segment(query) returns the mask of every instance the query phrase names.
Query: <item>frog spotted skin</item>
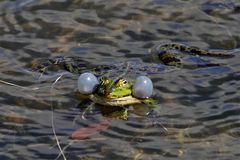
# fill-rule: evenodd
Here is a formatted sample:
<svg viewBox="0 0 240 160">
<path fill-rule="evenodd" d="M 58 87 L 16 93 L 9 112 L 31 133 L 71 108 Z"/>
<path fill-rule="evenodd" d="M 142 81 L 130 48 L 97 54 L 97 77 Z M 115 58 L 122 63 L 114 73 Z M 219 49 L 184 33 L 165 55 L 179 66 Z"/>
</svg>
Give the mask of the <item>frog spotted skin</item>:
<svg viewBox="0 0 240 160">
<path fill-rule="evenodd" d="M 188 54 L 201 56 L 205 56 L 222 57 L 232 57 L 233 55 L 234 54 L 230 54 L 218 52 L 213 52 L 201 49 L 196 47 L 188 46 L 181 44 L 174 43 L 172 44 L 166 44 L 160 45 L 153 49 L 153 53 L 154 51 L 158 56 L 159 60 L 164 64 L 168 65 L 179 66 L 182 64 L 181 61 L 173 50 Z"/>
<path fill-rule="evenodd" d="M 165 65 L 178 66 L 182 65 L 181 58 L 179 58 L 179 54 L 176 53 L 176 51 L 185 54 L 187 54 L 199 56 L 207 56 L 216 57 L 229 58 L 235 56 L 232 54 L 217 52 L 213 52 L 195 47 L 191 46 L 187 46 L 183 44 L 173 43 L 169 44 L 162 44 L 152 49 L 152 53 L 158 56 L 159 60 Z M 83 60 L 79 57 L 70 57 L 58 56 L 60 57 L 55 57 L 47 59 L 35 68 L 38 71 L 43 73 L 47 71 L 49 67 L 53 66 L 51 65 L 56 65 L 72 73 L 78 73 L 76 74 L 82 73 L 83 70 L 86 69 Z M 95 67 L 92 71 L 97 72 L 101 70 L 107 70 L 114 69 L 114 66 L 106 65 L 105 66 L 101 65 L 102 66 Z"/>
<path fill-rule="evenodd" d="M 93 94 L 88 95 L 88 98 L 97 103 L 108 106 L 121 106 L 139 103 L 143 103 L 150 104 L 154 103 L 154 100 L 150 98 L 142 99 L 133 97 L 132 94 L 133 82 L 129 82 L 121 76 L 117 79 L 112 79 L 108 77 L 104 76 L 104 74 L 99 74 L 100 72 L 105 71 L 108 73 L 108 71 L 114 71 L 118 68 L 116 66 L 106 65 L 101 65 L 90 69 L 94 74 L 100 75 L 99 84 L 96 90 Z M 227 57 L 232 57 L 234 54 L 230 54 L 218 52 L 213 52 L 205 50 L 200 49 L 196 47 L 187 46 L 182 44 L 173 43 L 171 44 L 162 44 L 152 49 L 152 53 L 156 55 L 163 64 L 167 66 L 174 66 L 178 67 L 182 65 L 181 58 L 178 53 L 191 55 L 196 56 L 202 56 Z M 57 66 L 68 71 L 72 73 L 81 74 L 85 70 L 90 70 L 86 66 L 83 60 L 79 57 L 54 57 L 47 59 L 38 65 L 37 64 L 36 70 L 45 73 L 49 68 L 53 66 Z M 209 64 L 205 67 L 219 65 L 217 64 Z"/>
</svg>

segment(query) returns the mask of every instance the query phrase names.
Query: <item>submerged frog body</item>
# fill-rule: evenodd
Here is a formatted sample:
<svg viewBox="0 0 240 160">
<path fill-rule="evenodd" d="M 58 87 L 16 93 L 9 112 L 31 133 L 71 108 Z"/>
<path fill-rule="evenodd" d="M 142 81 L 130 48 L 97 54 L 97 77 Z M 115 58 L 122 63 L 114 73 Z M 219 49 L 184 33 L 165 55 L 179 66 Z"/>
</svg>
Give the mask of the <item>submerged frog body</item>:
<svg viewBox="0 0 240 160">
<path fill-rule="evenodd" d="M 119 75 L 119 66 L 115 65 L 102 65 L 94 67 L 91 69 L 86 68 L 84 61 L 79 57 L 54 57 L 48 59 L 42 63 L 37 66 L 37 70 L 41 72 L 47 72 L 48 68 L 52 66 L 57 66 L 68 71 L 72 73 L 80 74 L 87 70 L 91 70 L 99 79 L 99 83 L 95 92 L 91 94 L 85 95 L 90 99 L 95 102 L 103 105 L 114 106 L 122 106 L 131 104 L 142 103 L 151 104 L 155 101 L 149 97 L 143 98 L 138 98 L 133 95 L 133 90 L 134 81 L 128 81 L 124 78 L 125 74 Z M 156 55 L 162 64 L 166 66 L 174 66 L 179 67 L 184 65 L 181 58 L 184 54 L 191 55 L 196 57 L 201 56 L 228 57 L 232 57 L 234 54 L 217 52 L 212 52 L 194 47 L 187 46 L 182 44 L 175 44 L 163 44 L 156 47 L 152 49 L 152 54 Z M 156 72 L 161 70 L 158 64 L 153 65 L 149 63 L 135 64 L 129 66 L 129 63 L 125 63 L 127 67 L 125 70 L 136 70 L 136 65 L 142 72 Z M 196 65 L 202 67 L 215 66 L 220 65 L 215 63 L 202 63 Z M 109 72 L 116 73 L 118 74 L 117 78 L 109 78 Z M 111 77 L 115 77 L 115 75 Z M 121 72 L 124 73 L 124 71 Z"/>
</svg>

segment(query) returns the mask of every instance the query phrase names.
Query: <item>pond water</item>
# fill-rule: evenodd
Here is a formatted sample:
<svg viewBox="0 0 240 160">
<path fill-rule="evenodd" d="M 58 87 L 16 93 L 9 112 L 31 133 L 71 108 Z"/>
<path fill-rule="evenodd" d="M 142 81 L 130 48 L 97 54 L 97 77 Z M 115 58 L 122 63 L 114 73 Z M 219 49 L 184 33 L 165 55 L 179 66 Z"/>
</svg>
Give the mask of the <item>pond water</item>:
<svg viewBox="0 0 240 160">
<path fill-rule="evenodd" d="M 53 131 L 53 126 L 62 149 L 67 160 L 80 159 L 125 159 L 143 160 L 172 159 L 239 159 L 240 135 L 240 51 L 236 48 L 240 48 L 240 2 L 236 0 L 170 0 L 130 0 L 124 1 L 95 0 L 0 0 L 0 79 L 15 85 L 15 86 L 0 82 L 0 160 L 64 159 L 60 152 Z M 129 106 L 129 116 L 127 120 L 109 116 L 104 114 L 101 106 L 95 104 L 95 108 L 85 114 L 85 120 L 81 116 L 85 109 L 90 103 L 77 98 L 75 91 L 77 74 L 67 74 L 62 70 L 57 71 L 39 78 L 40 73 L 31 72 L 30 63 L 35 59 L 56 56 L 77 56 L 81 58 L 87 68 L 92 65 L 111 64 L 115 62 L 142 61 L 150 65 L 150 61 L 145 58 L 149 56 L 149 49 L 163 42 L 170 42 L 183 43 L 205 49 L 231 50 L 236 55 L 232 58 L 221 58 L 203 57 L 221 65 L 213 67 L 205 67 L 165 68 L 156 73 L 145 73 L 154 81 L 154 93 L 159 101 L 155 107 L 151 108 L 144 106 Z M 70 137 L 73 132 L 80 128 L 89 128 L 89 126 L 100 125 L 107 121 L 107 125 L 100 127 L 101 129 L 94 134 L 88 135 L 84 139 L 73 141 Z M 61 73 L 65 74 L 60 78 Z"/>
</svg>

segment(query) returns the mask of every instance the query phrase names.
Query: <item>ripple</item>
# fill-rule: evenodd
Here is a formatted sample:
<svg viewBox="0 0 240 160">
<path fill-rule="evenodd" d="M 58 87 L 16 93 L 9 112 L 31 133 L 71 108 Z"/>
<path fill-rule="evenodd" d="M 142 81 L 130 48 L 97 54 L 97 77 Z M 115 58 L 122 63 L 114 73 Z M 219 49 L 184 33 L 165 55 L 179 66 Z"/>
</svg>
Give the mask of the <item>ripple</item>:
<svg viewBox="0 0 240 160">
<path fill-rule="evenodd" d="M 228 1 L 216 2 L 209 0 L 201 1 L 168 1 L 164 0 L 136 1 L 132 0 L 128 1 L 81 0 L 37 0 L 16 1 L 2 0 L 0 4 L 0 76 L 2 80 L 15 84 L 10 86 L 0 82 L 0 125 L 0 144 L 3 150 L 0 154 L 0 159 L 56 159 L 59 153 L 52 130 L 51 118 L 53 109 L 55 130 L 61 145 L 65 150 L 67 159 L 172 159 L 193 159 L 197 157 L 204 159 L 237 159 L 239 155 L 240 120 L 239 93 L 239 58 L 238 49 L 240 40 L 239 35 L 239 1 Z M 154 97 L 160 102 L 154 107 L 129 107 L 128 121 L 112 117 L 102 112 L 101 106 L 97 105 L 90 111 L 85 113 L 86 120 L 80 117 L 91 102 L 79 99 L 75 92 L 77 75 L 71 74 L 66 75 L 63 70 L 56 71 L 50 70 L 45 76 L 32 72 L 29 66 L 33 60 L 40 58 L 47 58 L 57 56 L 78 56 L 84 71 L 103 64 L 103 73 L 97 72 L 101 75 L 108 73 L 114 77 L 122 74 L 128 61 L 129 68 L 128 77 L 134 78 L 138 75 L 147 75 L 154 81 Z M 234 57 L 230 58 L 202 57 L 192 57 L 184 59 L 185 66 L 181 68 L 170 66 L 161 65 L 158 60 L 151 61 L 149 57 L 149 49 L 163 42 L 178 42 L 206 49 L 219 49 L 219 51 L 233 53 Z M 69 137 L 75 130 L 97 124 L 107 120 L 110 124 L 108 129 L 100 131 L 84 140 L 74 141 Z M 64 74 L 52 88 L 54 82 L 60 74 Z M 220 64 L 217 66 L 206 66 L 206 64 Z M 114 69 L 106 67 L 112 65 Z"/>
</svg>

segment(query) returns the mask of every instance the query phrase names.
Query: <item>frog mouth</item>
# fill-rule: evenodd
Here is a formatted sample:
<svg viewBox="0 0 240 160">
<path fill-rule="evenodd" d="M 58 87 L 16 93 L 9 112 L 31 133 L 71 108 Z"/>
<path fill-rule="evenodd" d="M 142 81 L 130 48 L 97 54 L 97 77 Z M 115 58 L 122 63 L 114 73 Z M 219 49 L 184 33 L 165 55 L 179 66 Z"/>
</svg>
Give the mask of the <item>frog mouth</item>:
<svg viewBox="0 0 240 160">
<path fill-rule="evenodd" d="M 76 96 L 80 98 L 81 99 L 88 99 L 97 104 L 99 104 L 105 106 L 124 106 L 138 104 L 144 103 L 144 100 L 136 98 L 131 95 L 129 95 L 122 97 L 105 97 L 101 95 L 95 94 L 93 94 L 85 95 L 78 92 L 75 92 Z"/>
<path fill-rule="evenodd" d="M 124 106 L 134 104 L 138 104 L 143 102 L 141 100 L 134 97 L 130 95 L 124 97 L 116 98 L 108 98 L 96 95 L 97 94 L 91 94 L 90 96 L 89 94 L 89 99 L 96 103 L 107 106 Z"/>
</svg>

